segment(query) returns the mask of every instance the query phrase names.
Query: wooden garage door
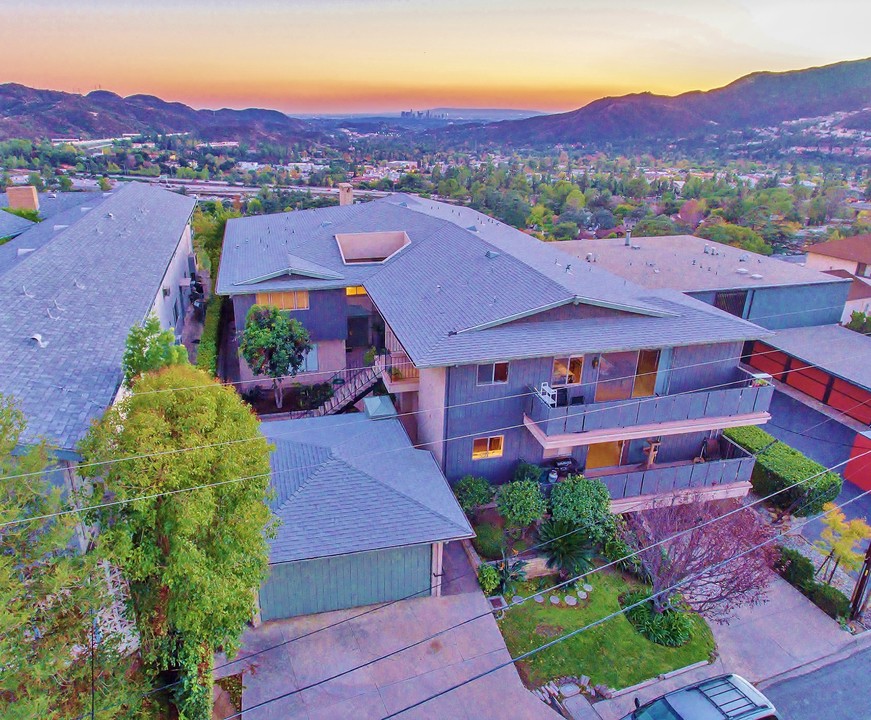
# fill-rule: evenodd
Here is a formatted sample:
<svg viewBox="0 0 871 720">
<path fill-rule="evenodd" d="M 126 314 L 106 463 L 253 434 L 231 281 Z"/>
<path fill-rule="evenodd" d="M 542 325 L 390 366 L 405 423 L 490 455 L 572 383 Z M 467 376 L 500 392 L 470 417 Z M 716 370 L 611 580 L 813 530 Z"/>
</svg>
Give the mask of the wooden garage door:
<svg viewBox="0 0 871 720">
<path fill-rule="evenodd" d="M 261 616 L 264 621 L 347 608 L 400 599 L 419 593 L 418 597 L 425 597 L 429 593 L 431 573 L 431 545 L 414 546 L 274 565 L 260 592 Z"/>
</svg>

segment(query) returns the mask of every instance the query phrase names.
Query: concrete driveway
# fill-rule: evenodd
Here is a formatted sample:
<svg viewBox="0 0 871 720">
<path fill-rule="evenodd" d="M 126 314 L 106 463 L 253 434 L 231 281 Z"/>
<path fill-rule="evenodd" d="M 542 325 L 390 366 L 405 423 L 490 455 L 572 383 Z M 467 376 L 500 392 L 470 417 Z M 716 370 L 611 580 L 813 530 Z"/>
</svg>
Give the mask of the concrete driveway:
<svg viewBox="0 0 871 720">
<path fill-rule="evenodd" d="M 353 619 L 367 607 L 271 622 L 245 632 L 241 655 L 284 642 L 282 646 L 215 672 L 219 676 L 235 673 L 244 668 L 243 720 L 321 720 L 352 717 L 356 720 L 377 720 L 506 661 L 510 657 L 493 616 L 488 614 L 384 660 L 376 659 L 487 611 L 489 605 L 476 585 L 457 582 L 460 593 L 439 598 L 423 598 L 399 602 Z M 559 716 L 524 688 L 513 665 L 508 666 L 399 716 L 404 720 L 442 719 L 447 720 L 558 720 Z M 310 685 L 365 663 L 372 663 L 343 676 L 254 709 L 257 704 Z M 348 619 L 340 624 L 301 639 L 306 633 Z M 225 662 L 217 657 L 216 666 Z"/>
</svg>

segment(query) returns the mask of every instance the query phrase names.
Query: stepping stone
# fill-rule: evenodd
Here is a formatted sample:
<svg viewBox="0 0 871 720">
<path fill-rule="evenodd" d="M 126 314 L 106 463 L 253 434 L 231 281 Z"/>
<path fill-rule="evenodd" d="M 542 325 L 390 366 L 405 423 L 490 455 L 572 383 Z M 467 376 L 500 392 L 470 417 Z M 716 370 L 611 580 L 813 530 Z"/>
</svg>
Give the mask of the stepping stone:
<svg viewBox="0 0 871 720">
<path fill-rule="evenodd" d="M 588 595 L 587 592 L 581 591 L 580 590 L 577 594 L 579 600 L 583 600 L 587 599 Z"/>
<path fill-rule="evenodd" d="M 590 682 L 590 678 L 588 676 L 582 675 L 579 680 L 580 680 L 580 684 L 584 686 L 589 686 Z"/>
<path fill-rule="evenodd" d="M 571 697 L 577 695 L 581 692 L 581 688 L 577 684 L 569 682 L 564 684 L 559 687 L 559 691 L 563 697 Z"/>
<path fill-rule="evenodd" d="M 558 596 L 550 596 L 550 601 L 552 605 L 558 605 L 560 604 L 560 600 Z"/>
<path fill-rule="evenodd" d="M 544 602 L 544 598 L 540 595 L 535 595 L 533 600 L 537 603 L 541 604 Z"/>
<path fill-rule="evenodd" d="M 574 596 L 568 595 L 565 598 L 565 603 L 570 606 L 576 606 L 578 601 Z"/>
<path fill-rule="evenodd" d="M 593 586 L 589 584 L 584 584 L 582 589 L 588 593 L 593 591 Z"/>
<path fill-rule="evenodd" d="M 515 604 L 519 604 L 523 602 L 524 598 L 518 595 L 516 595 L 512 597 L 512 603 Z"/>
</svg>

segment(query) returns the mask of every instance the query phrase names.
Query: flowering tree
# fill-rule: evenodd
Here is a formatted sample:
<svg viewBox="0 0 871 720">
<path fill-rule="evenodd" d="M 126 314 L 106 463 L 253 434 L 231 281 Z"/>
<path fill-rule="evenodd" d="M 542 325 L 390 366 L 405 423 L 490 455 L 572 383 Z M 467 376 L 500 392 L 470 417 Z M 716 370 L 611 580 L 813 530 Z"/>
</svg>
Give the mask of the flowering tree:
<svg viewBox="0 0 871 720">
<path fill-rule="evenodd" d="M 697 612 L 719 622 L 725 622 L 739 606 L 764 604 L 776 553 L 771 542 L 751 551 L 747 551 L 771 539 L 772 531 L 751 508 L 723 517 L 725 513 L 737 507 L 737 503 L 714 503 L 684 498 L 682 502 L 671 500 L 647 510 L 629 515 L 624 537 L 632 549 L 638 551 L 643 570 L 649 577 L 655 598 L 651 599 L 657 612 L 671 608 L 681 598 Z"/>
</svg>

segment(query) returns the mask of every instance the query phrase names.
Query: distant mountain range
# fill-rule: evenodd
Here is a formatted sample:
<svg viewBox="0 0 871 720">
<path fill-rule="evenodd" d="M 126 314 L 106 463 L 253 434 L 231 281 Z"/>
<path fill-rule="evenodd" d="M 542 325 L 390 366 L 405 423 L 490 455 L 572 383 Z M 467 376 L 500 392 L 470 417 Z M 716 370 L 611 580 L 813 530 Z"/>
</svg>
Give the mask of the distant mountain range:
<svg viewBox="0 0 871 720">
<path fill-rule="evenodd" d="M 747 75 L 722 88 L 667 96 L 644 93 L 599 99 L 575 111 L 541 116 L 531 111 L 437 108 L 429 113 L 449 117 L 424 121 L 396 117 L 298 119 L 270 109 L 201 110 L 148 95 L 121 96 L 101 89 L 86 95 L 30 88 L 16 83 L 0 84 L 0 139 L 14 137 L 36 138 L 51 137 L 102 138 L 134 132 L 189 132 L 204 140 L 276 141 L 325 140 L 340 127 L 361 132 L 401 132 L 415 135 L 424 132 L 444 144 L 478 143 L 539 146 L 562 143 L 594 146 L 634 144 L 638 146 L 696 138 L 775 125 L 785 121 L 871 107 L 871 58 L 788 72 L 760 72 Z M 848 121 L 857 128 L 869 127 L 869 113 L 859 113 Z"/>
<path fill-rule="evenodd" d="M 802 70 L 778 73 L 758 72 L 743 77 L 724 87 L 708 91 L 694 91 L 675 96 L 666 96 L 644 93 L 599 99 L 571 112 L 487 124 L 482 127 L 451 128 L 443 131 L 445 135 L 472 140 L 518 145 L 623 143 L 629 141 L 665 141 L 775 125 L 785 121 L 871 107 L 871 58 Z"/>
<path fill-rule="evenodd" d="M 124 133 L 141 132 L 191 132 L 203 140 L 222 140 L 226 139 L 255 140 L 270 139 L 287 141 L 320 135 L 319 130 L 309 123 L 273 110 L 257 109 L 196 110 L 179 102 L 168 102 L 150 95 L 134 95 L 124 98 L 112 92 L 100 90 L 83 95 L 58 91 L 34 89 L 20 84 L 0 84 L 0 138 L 49 138 L 67 137 L 88 139 L 119 136 Z"/>
</svg>

